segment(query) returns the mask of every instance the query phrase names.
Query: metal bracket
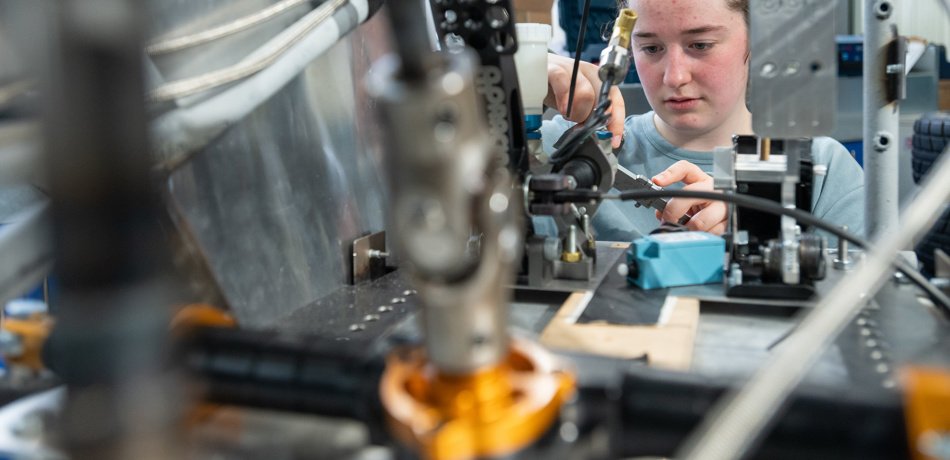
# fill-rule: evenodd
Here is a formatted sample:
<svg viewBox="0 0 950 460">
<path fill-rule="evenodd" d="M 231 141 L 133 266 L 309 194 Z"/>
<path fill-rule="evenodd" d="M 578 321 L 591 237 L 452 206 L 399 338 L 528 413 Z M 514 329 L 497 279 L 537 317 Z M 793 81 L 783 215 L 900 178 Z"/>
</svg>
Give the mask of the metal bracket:
<svg viewBox="0 0 950 460">
<path fill-rule="evenodd" d="M 793 1 L 750 1 L 751 25 L 751 101 L 750 108 L 753 115 L 753 128 L 757 136 L 784 139 L 829 135 L 833 130 L 837 101 L 836 95 L 837 59 L 834 32 L 834 17 L 836 2 L 831 0 Z"/>
<path fill-rule="evenodd" d="M 906 72 L 905 65 L 908 39 L 899 35 L 896 25 L 892 29 L 894 37 L 887 47 L 887 58 L 885 70 L 885 74 L 886 102 L 891 103 L 906 99 Z"/>
<path fill-rule="evenodd" d="M 386 265 L 385 260 L 390 255 L 386 251 L 386 240 L 385 231 L 383 231 L 356 239 L 353 243 L 352 260 L 353 267 L 351 284 L 358 284 L 378 278 L 386 273 Z"/>
<path fill-rule="evenodd" d="M 735 192 L 736 186 L 735 168 L 736 154 L 734 147 L 714 147 L 714 154 L 713 176 L 714 184 L 714 189 L 730 192 Z"/>
</svg>

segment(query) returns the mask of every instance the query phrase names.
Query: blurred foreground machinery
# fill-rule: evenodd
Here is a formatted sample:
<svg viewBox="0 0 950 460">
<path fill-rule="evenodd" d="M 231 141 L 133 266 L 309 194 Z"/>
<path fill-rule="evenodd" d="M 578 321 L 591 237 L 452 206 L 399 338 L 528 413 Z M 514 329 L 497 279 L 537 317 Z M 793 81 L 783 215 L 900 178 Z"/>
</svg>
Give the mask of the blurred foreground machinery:
<svg viewBox="0 0 950 460">
<path fill-rule="evenodd" d="M 548 350 L 510 326 L 581 322 L 599 291 L 626 302 L 607 309 L 646 311 L 650 296 L 611 276 L 625 250 L 595 243 L 588 224 L 602 198 L 621 198 L 662 209 L 665 191 L 621 168 L 602 133 L 610 86 L 623 80 L 635 11 L 622 10 L 600 62 L 604 89 L 592 119 L 565 134 L 550 158 L 538 149 L 536 104 L 524 100 L 515 55 L 534 31 L 515 27 L 509 0 L 430 4 L 444 52 L 431 52 L 422 4 L 405 0 L 374 16 L 381 3 L 355 0 L 198 2 L 172 6 L 160 1 L 91 0 L 30 4 L 0 3 L 0 34 L 13 36 L 21 55 L 32 55 L 41 95 L 50 208 L 0 234 L 0 247 L 13 270 L 1 271 L 0 295 L 38 281 L 53 257 L 61 284 L 49 320 L 4 323 L 0 351 L 11 358 L 19 344 L 20 364 L 52 369 L 65 385 L 0 409 L 0 453 L 13 458 L 490 458 L 587 459 L 677 455 L 686 458 L 946 458 L 950 388 L 946 358 L 948 327 L 924 310 L 915 287 L 890 281 L 894 256 L 950 192 L 933 180 L 892 244 L 883 237 L 850 274 L 827 267 L 825 247 L 793 219 L 733 211 L 729 279 L 703 292 L 718 291 L 710 305 L 739 303 L 725 291 L 745 284 L 765 292 L 804 286 L 817 302 L 794 301 L 804 317 L 745 388 L 731 378 L 659 370 L 643 365 L 656 357 L 624 360 Z M 766 127 L 718 152 L 716 182 L 729 195 L 772 195 L 773 207 L 807 209 L 809 180 L 808 139 L 826 129 L 827 109 L 807 111 L 819 104 L 753 99 Z M 809 15 L 797 39 L 820 42 L 831 8 L 819 2 L 807 12 L 788 2 L 753 9 L 755 23 L 796 22 L 796 13 Z M 838 346 L 849 385 L 797 386 L 818 353 Z M 757 70 L 774 61 L 834 62 L 815 47 L 753 49 Z M 760 72 L 753 83 L 822 88 L 824 73 Z M 517 307 L 543 298 L 565 281 L 572 296 L 556 294 L 553 309 L 540 300 L 542 319 L 523 320 Z M 554 216 L 558 233 L 552 242 L 526 230 L 526 216 Z M 660 291 L 663 297 L 694 295 L 699 291 Z M 185 294 L 181 278 L 203 289 Z M 768 33 L 753 27 L 753 37 L 769 41 Z M 43 230 L 51 228 L 51 242 L 43 249 Z M 198 296 L 218 306 L 190 305 Z"/>
</svg>

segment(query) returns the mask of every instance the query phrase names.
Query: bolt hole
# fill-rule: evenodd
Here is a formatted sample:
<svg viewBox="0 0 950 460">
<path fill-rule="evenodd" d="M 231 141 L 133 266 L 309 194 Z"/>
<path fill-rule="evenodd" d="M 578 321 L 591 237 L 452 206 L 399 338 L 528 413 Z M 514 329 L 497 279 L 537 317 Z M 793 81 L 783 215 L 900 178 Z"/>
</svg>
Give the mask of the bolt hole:
<svg viewBox="0 0 950 460">
<path fill-rule="evenodd" d="M 889 2 L 880 2 L 876 7 L 875 12 L 876 16 L 880 19 L 886 19 L 890 16 L 892 12 L 892 8 Z"/>
<path fill-rule="evenodd" d="M 815 61 L 811 63 L 810 69 L 812 73 L 818 73 L 822 71 L 824 67 L 823 63 L 819 61 Z"/>
</svg>

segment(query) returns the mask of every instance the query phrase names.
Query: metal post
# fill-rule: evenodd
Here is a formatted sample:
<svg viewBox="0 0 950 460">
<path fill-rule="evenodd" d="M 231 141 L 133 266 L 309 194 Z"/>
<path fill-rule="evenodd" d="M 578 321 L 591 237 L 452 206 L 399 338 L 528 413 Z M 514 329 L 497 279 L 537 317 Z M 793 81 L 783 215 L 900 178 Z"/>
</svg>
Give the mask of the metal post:
<svg viewBox="0 0 950 460">
<path fill-rule="evenodd" d="M 888 67 L 888 47 L 896 38 L 898 0 L 864 0 L 865 11 L 863 84 L 864 88 L 864 140 L 863 144 L 866 198 L 866 215 L 865 230 L 868 237 L 896 234 L 898 227 L 898 187 L 899 153 L 898 149 L 899 111 L 899 100 L 889 100 L 887 88 L 887 75 L 896 71 L 903 73 L 903 68 Z"/>
<path fill-rule="evenodd" d="M 55 269 L 59 282 L 57 324 L 44 347 L 45 363 L 62 378 L 68 389 L 60 419 L 59 436 L 71 459 L 178 458 L 180 445 L 174 438 L 177 409 L 173 374 L 165 370 L 166 333 L 171 305 L 179 301 L 169 274 L 171 265 L 159 226 L 161 209 L 149 175 L 142 58 L 144 7 L 135 0 L 66 0 L 55 4 L 52 36 L 56 37 L 50 52 L 56 69 L 43 76 L 45 125 L 55 256 Z"/>
</svg>

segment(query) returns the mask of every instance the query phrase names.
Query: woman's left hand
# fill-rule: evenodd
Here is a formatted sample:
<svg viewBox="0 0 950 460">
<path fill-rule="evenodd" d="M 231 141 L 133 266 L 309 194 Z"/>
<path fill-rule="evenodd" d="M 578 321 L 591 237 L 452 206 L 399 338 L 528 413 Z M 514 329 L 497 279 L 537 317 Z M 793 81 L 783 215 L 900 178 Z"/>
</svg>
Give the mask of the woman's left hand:
<svg viewBox="0 0 950 460">
<path fill-rule="evenodd" d="M 663 222 L 677 222 L 680 218 L 688 213 L 692 216 L 686 225 L 690 230 L 707 232 L 720 236 L 726 229 L 728 214 L 728 208 L 724 202 L 707 200 L 677 198 L 669 201 L 663 212 L 656 211 L 656 217 Z M 704 172 L 697 166 L 687 161 L 683 160 L 674 164 L 665 171 L 653 177 L 652 181 L 657 185 L 663 187 L 682 181 L 685 185 L 681 190 L 704 191 L 714 191 L 713 178 Z"/>
</svg>

